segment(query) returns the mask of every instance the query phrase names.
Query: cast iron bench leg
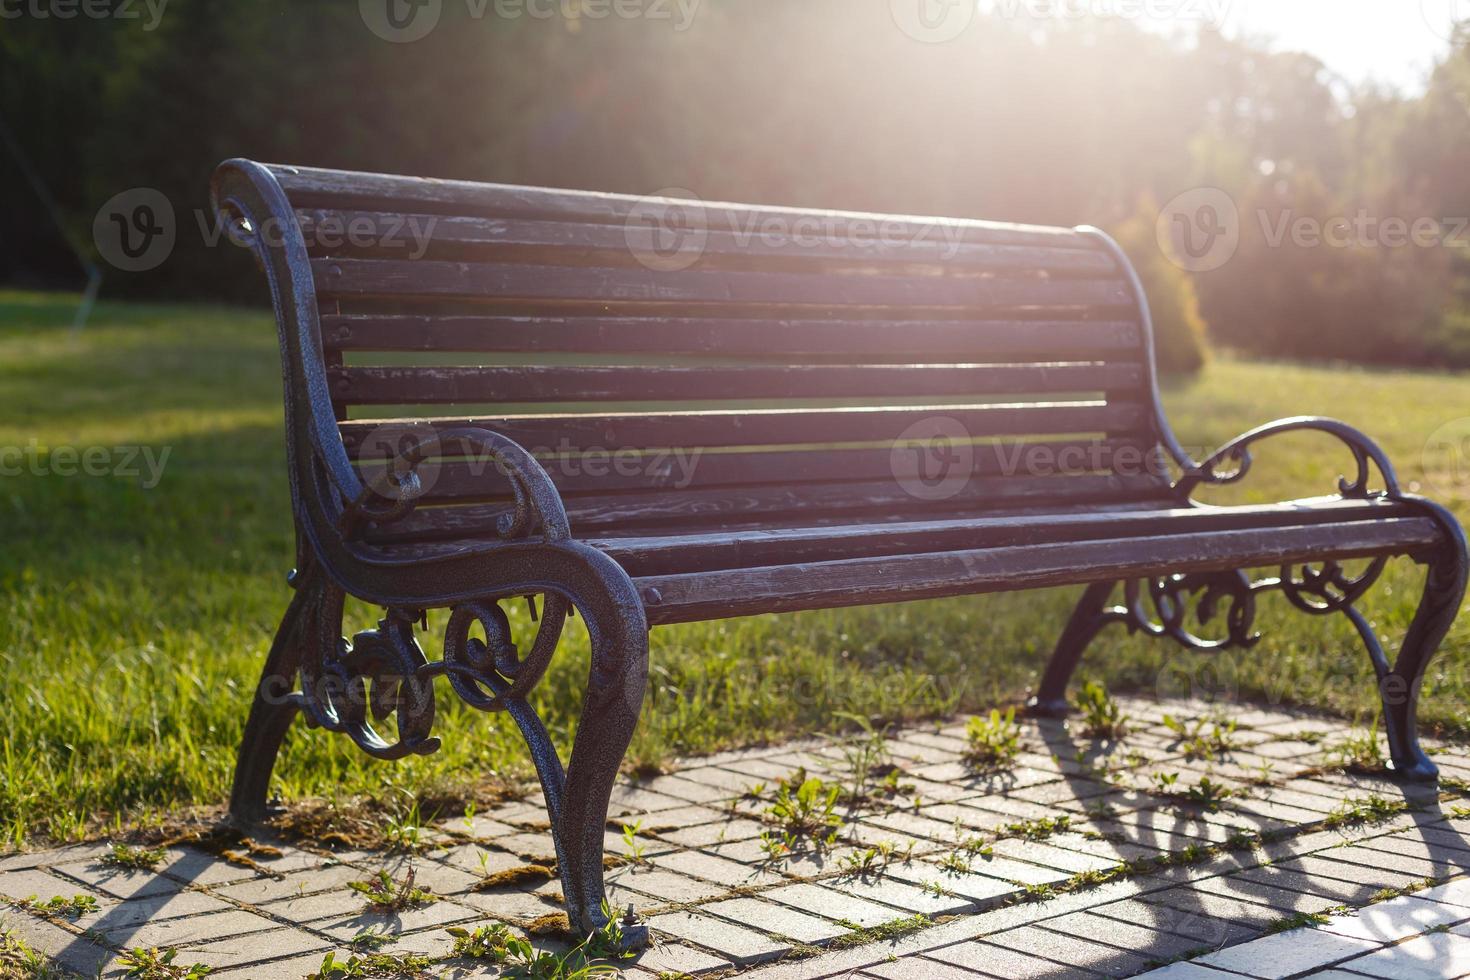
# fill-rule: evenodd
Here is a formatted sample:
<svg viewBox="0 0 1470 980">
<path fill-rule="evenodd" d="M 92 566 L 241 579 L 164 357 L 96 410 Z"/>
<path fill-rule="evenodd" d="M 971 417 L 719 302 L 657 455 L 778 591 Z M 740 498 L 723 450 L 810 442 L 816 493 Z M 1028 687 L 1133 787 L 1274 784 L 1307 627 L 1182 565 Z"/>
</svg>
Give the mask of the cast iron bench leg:
<svg viewBox="0 0 1470 980">
<path fill-rule="evenodd" d="M 1418 782 L 1430 782 L 1437 779 L 1438 769 L 1426 756 L 1419 743 L 1417 731 L 1417 709 L 1424 671 L 1454 621 L 1466 591 L 1468 562 L 1465 536 L 1457 521 L 1437 505 L 1421 500 L 1421 505 L 1432 509 L 1446 530 L 1448 542 L 1439 553 L 1428 560 L 1424 592 L 1392 670 L 1379 681 L 1393 769 L 1405 779 Z"/>
<path fill-rule="evenodd" d="M 292 582 L 296 592 L 278 628 L 253 698 L 238 756 L 230 802 L 230 815 L 238 822 L 247 825 L 261 821 L 271 814 L 268 802 L 270 777 L 285 734 L 301 706 L 299 696 L 293 693 L 305 641 L 304 631 L 321 598 L 318 570 L 311 568 L 302 571 Z"/>
<path fill-rule="evenodd" d="M 592 654 L 588 685 L 567 769 L 564 798 L 559 819 L 553 814 L 554 825 L 558 828 L 559 869 L 573 933 L 582 937 L 606 924 L 603 849 L 610 799 L 625 753 L 633 737 L 642 706 L 648 671 L 648 631 L 642 616 L 626 617 L 615 605 L 605 609 L 580 607 L 591 639 Z M 647 927 L 625 919 L 624 945 L 635 948 L 648 944 Z"/>
<path fill-rule="evenodd" d="M 1075 608 L 1049 660 L 1037 694 L 1028 702 L 1028 712 L 1035 717 L 1065 718 L 1069 710 L 1066 694 L 1067 686 L 1086 648 L 1108 620 L 1103 614 L 1104 607 L 1115 586 L 1113 582 L 1100 582 L 1089 585 Z"/>
</svg>

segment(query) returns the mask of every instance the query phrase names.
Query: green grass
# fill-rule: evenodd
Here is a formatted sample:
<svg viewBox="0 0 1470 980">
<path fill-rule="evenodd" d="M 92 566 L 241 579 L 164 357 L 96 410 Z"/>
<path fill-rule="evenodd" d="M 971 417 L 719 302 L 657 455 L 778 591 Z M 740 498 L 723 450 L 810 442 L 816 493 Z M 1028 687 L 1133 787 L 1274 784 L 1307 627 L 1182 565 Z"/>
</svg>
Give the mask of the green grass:
<svg viewBox="0 0 1470 980">
<path fill-rule="evenodd" d="M 183 807 L 224 801 L 250 690 L 289 592 L 284 579 L 292 554 L 273 325 L 262 312 L 205 307 L 102 304 L 81 336 L 69 333 L 73 297 L 0 292 L 0 446 L 147 446 L 171 451 L 161 483 L 146 490 L 137 478 L 23 475 L 0 478 L 0 651 L 6 683 L 0 687 L 0 840 L 70 838 Z M 631 759 L 649 765 L 669 756 L 847 726 L 851 715 L 898 720 L 976 710 L 1021 697 L 1034 683 L 1077 590 L 1051 591 L 662 628 L 653 635 L 651 690 Z M 1334 414 L 1380 438 L 1409 482 L 1423 480 L 1423 442 L 1442 423 L 1470 413 L 1470 379 L 1443 375 L 1218 361 L 1200 378 L 1166 390 L 1174 424 L 1186 445 L 1213 445 L 1258 422 L 1288 414 Z M 1368 722 L 1374 705 L 1368 662 L 1346 621 L 1304 617 L 1268 596 L 1258 621 L 1265 639 L 1250 653 L 1200 658 L 1114 627 L 1093 646 L 1083 670 L 1115 691 L 1222 694 L 1278 702 L 1296 698 Z M 415 793 L 471 794 L 488 780 L 529 772 L 519 737 L 503 716 L 484 717 L 446 696 L 441 702 L 439 754 L 390 765 L 373 763 L 340 737 L 294 728 L 276 775 L 287 800 L 368 792 L 400 803 L 406 820 Z M 1294 436 L 1261 446 L 1255 471 L 1232 499 L 1265 500 L 1330 492 L 1348 456 L 1325 438 Z M 1459 625 L 1432 670 L 1422 712 L 1429 723 L 1456 734 L 1470 734 L 1467 626 Z M 577 717 L 587 654 L 578 619 L 567 648 L 535 694 L 536 705 L 563 746 Z M 1407 627 L 1423 570 L 1398 562 L 1363 606 L 1391 646 Z M 371 625 L 375 610 L 356 607 L 348 631 Z M 421 638 L 432 656 L 443 619 Z M 523 605 L 508 610 L 519 629 L 529 626 Z"/>
</svg>

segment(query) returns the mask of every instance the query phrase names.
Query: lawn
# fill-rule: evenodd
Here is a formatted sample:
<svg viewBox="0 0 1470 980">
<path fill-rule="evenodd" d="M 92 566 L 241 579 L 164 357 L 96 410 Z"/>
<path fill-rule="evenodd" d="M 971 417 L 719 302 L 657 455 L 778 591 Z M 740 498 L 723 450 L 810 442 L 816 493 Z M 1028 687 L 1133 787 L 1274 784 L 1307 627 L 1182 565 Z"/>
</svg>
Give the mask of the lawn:
<svg viewBox="0 0 1470 980">
<path fill-rule="evenodd" d="M 273 324 L 262 312 L 208 307 L 101 304 L 81 335 L 69 332 L 74 297 L 0 292 L 0 447 L 19 447 L 36 466 L 0 480 L 5 532 L 0 561 L 0 649 L 7 683 L 0 687 L 0 835 L 10 843 L 83 836 L 178 808 L 223 802 L 250 692 L 287 596 L 291 543 Z M 849 713 L 895 720 L 930 717 L 1021 698 L 1035 681 L 1076 589 L 731 621 L 659 630 L 653 636 L 653 678 L 632 759 L 639 764 L 802 732 L 836 731 Z M 1437 471 L 1426 479 L 1424 445 L 1439 426 L 1470 414 L 1470 378 L 1439 374 L 1283 365 L 1218 359 L 1201 377 L 1169 386 L 1165 397 L 1186 446 L 1210 446 L 1268 418 L 1310 413 L 1338 416 L 1380 439 L 1408 485 L 1419 484 L 1466 516 L 1470 506 L 1447 458 L 1430 457 Z M 1268 596 L 1257 624 L 1265 636 L 1253 651 L 1202 657 L 1113 628 L 1091 649 L 1083 671 L 1120 690 L 1305 703 L 1370 722 L 1374 705 L 1370 666 L 1345 620 L 1307 618 Z M 482 716 L 445 697 L 438 731 L 446 741 L 437 755 L 394 764 L 372 763 L 344 739 L 296 727 L 276 775 L 285 799 L 377 795 L 407 808 L 416 793 L 465 798 L 530 770 L 517 734 L 502 716 Z M 1264 449 L 1236 499 L 1264 500 L 1327 493 L 1349 457 L 1329 439 L 1297 435 Z M 1464 619 L 1431 669 L 1422 715 L 1441 732 L 1470 737 L 1470 618 Z M 575 640 L 536 692 L 538 709 L 563 745 L 576 716 L 585 664 L 585 638 Z M 1423 570 L 1396 561 L 1363 606 L 1392 650 L 1408 625 Z M 61 447 L 94 448 L 92 470 L 130 468 L 136 475 L 91 475 Z M 352 628 L 370 625 L 374 611 L 358 607 Z"/>
</svg>

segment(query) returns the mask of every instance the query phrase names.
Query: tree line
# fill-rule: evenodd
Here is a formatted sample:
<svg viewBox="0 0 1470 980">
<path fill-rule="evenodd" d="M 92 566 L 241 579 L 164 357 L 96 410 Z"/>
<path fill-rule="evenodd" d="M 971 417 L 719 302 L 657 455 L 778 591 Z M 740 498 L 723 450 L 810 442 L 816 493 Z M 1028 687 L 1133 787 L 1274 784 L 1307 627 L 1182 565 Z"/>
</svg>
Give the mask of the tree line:
<svg viewBox="0 0 1470 980">
<path fill-rule="evenodd" d="M 123 189 L 157 188 L 176 212 L 177 242 L 166 263 L 144 273 L 108 272 L 104 294 L 261 302 L 260 286 L 239 250 L 211 245 L 206 184 L 216 162 L 234 156 L 322 166 L 630 192 L 686 187 L 703 198 L 1096 226 L 1115 232 L 1138 264 L 1156 309 L 1166 368 L 1191 370 L 1213 344 L 1259 355 L 1470 367 L 1470 236 L 1459 223 L 1470 207 L 1470 45 L 1457 38 L 1421 94 L 1347 85 L 1311 57 L 1204 30 L 1171 37 L 1124 19 L 1048 20 L 1013 4 L 978 16 L 955 38 L 932 44 L 903 29 L 888 0 L 692 0 L 620 5 L 633 15 L 592 16 L 588 0 L 526 5 L 443 0 L 432 31 L 406 44 L 384 39 L 356 0 L 169 0 L 156 17 L 22 15 L 0 22 L 0 121 L 48 189 L 61 223 L 0 144 L 0 283 L 77 288 L 82 280 L 68 242 L 91 250 L 97 208 Z M 90 3 L 114 14 L 139 3 Z"/>
</svg>

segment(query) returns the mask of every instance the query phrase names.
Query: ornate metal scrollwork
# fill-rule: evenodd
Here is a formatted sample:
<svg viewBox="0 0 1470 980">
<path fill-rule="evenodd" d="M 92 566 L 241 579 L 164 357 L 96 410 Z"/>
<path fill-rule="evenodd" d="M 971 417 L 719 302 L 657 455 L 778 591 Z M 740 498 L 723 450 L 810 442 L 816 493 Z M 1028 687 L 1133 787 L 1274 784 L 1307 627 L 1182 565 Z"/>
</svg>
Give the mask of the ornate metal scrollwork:
<svg viewBox="0 0 1470 980">
<path fill-rule="evenodd" d="M 447 626 L 442 660 L 429 661 L 414 635 L 414 626 L 424 620 L 419 610 L 390 610 L 375 629 L 358 632 L 351 642 L 331 634 L 331 624 L 322 622 L 313 653 L 301 666 L 304 703 L 312 722 L 328 730 L 345 734 L 369 755 L 387 760 L 437 751 L 441 742 L 431 734 L 435 715 L 434 678 L 445 675 L 455 693 L 469 706 L 489 712 L 529 710 L 524 699 L 548 668 L 572 604 L 559 594 L 547 594 L 535 640 L 523 658 L 512 639 L 510 621 L 496 600 L 477 600 L 453 606 Z M 390 741 L 374 726 L 394 716 L 398 739 Z M 484 640 L 470 635 L 476 624 L 484 632 Z M 332 600 L 340 614 L 341 593 Z"/>
<path fill-rule="evenodd" d="M 498 517 L 496 531 L 504 539 L 518 539 L 537 532 L 548 543 L 570 540 L 570 527 L 556 486 L 539 462 L 519 444 L 489 429 L 463 427 L 438 432 L 405 430 L 397 432 L 409 442 L 364 482 L 360 495 L 346 504 L 342 516 L 344 530 L 349 538 L 364 524 L 385 524 L 399 521 L 411 514 L 431 487 L 420 471 L 426 460 L 456 454 L 470 455 L 477 464 L 489 464 L 507 478 L 513 497 L 510 509 Z"/>
<path fill-rule="evenodd" d="M 1153 636 L 1168 637 L 1192 650 L 1209 651 L 1249 647 L 1259 641 L 1260 635 L 1252 631 L 1255 617 L 1255 593 L 1258 588 L 1243 572 L 1178 573 L 1151 577 L 1145 580 L 1129 580 L 1124 583 L 1125 605 L 1107 611 L 1103 618 L 1124 623 L 1130 631 L 1140 631 Z M 1187 626 L 1192 601 L 1195 621 L 1203 628 L 1218 620 L 1224 624 L 1226 634 L 1218 639 L 1202 637 Z M 1224 614 L 1219 614 L 1222 600 L 1229 602 Z M 1145 594 L 1153 612 L 1144 607 Z"/>
<path fill-rule="evenodd" d="M 1331 435 L 1348 448 L 1354 460 L 1355 470 L 1353 477 L 1339 476 L 1338 491 L 1342 497 L 1365 498 L 1373 495 L 1369 489 L 1370 463 L 1377 468 L 1385 486 L 1383 494 L 1392 499 L 1402 498 L 1402 494 L 1393 467 L 1381 449 L 1365 435 L 1352 427 L 1332 419 L 1301 417 L 1278 421 L 1247 432 L 1228 443 L 1202 462 L 1196 463 L 1184 458 L 1185 471 L 1173 488 L 1181 497 L 1188 498 L 1199 485 L 1230 485 L 1243 480 L 1253 465 L 1251 445 L 1267 437 L 1293 431 L 1316 431 Z"/>
</svg>

